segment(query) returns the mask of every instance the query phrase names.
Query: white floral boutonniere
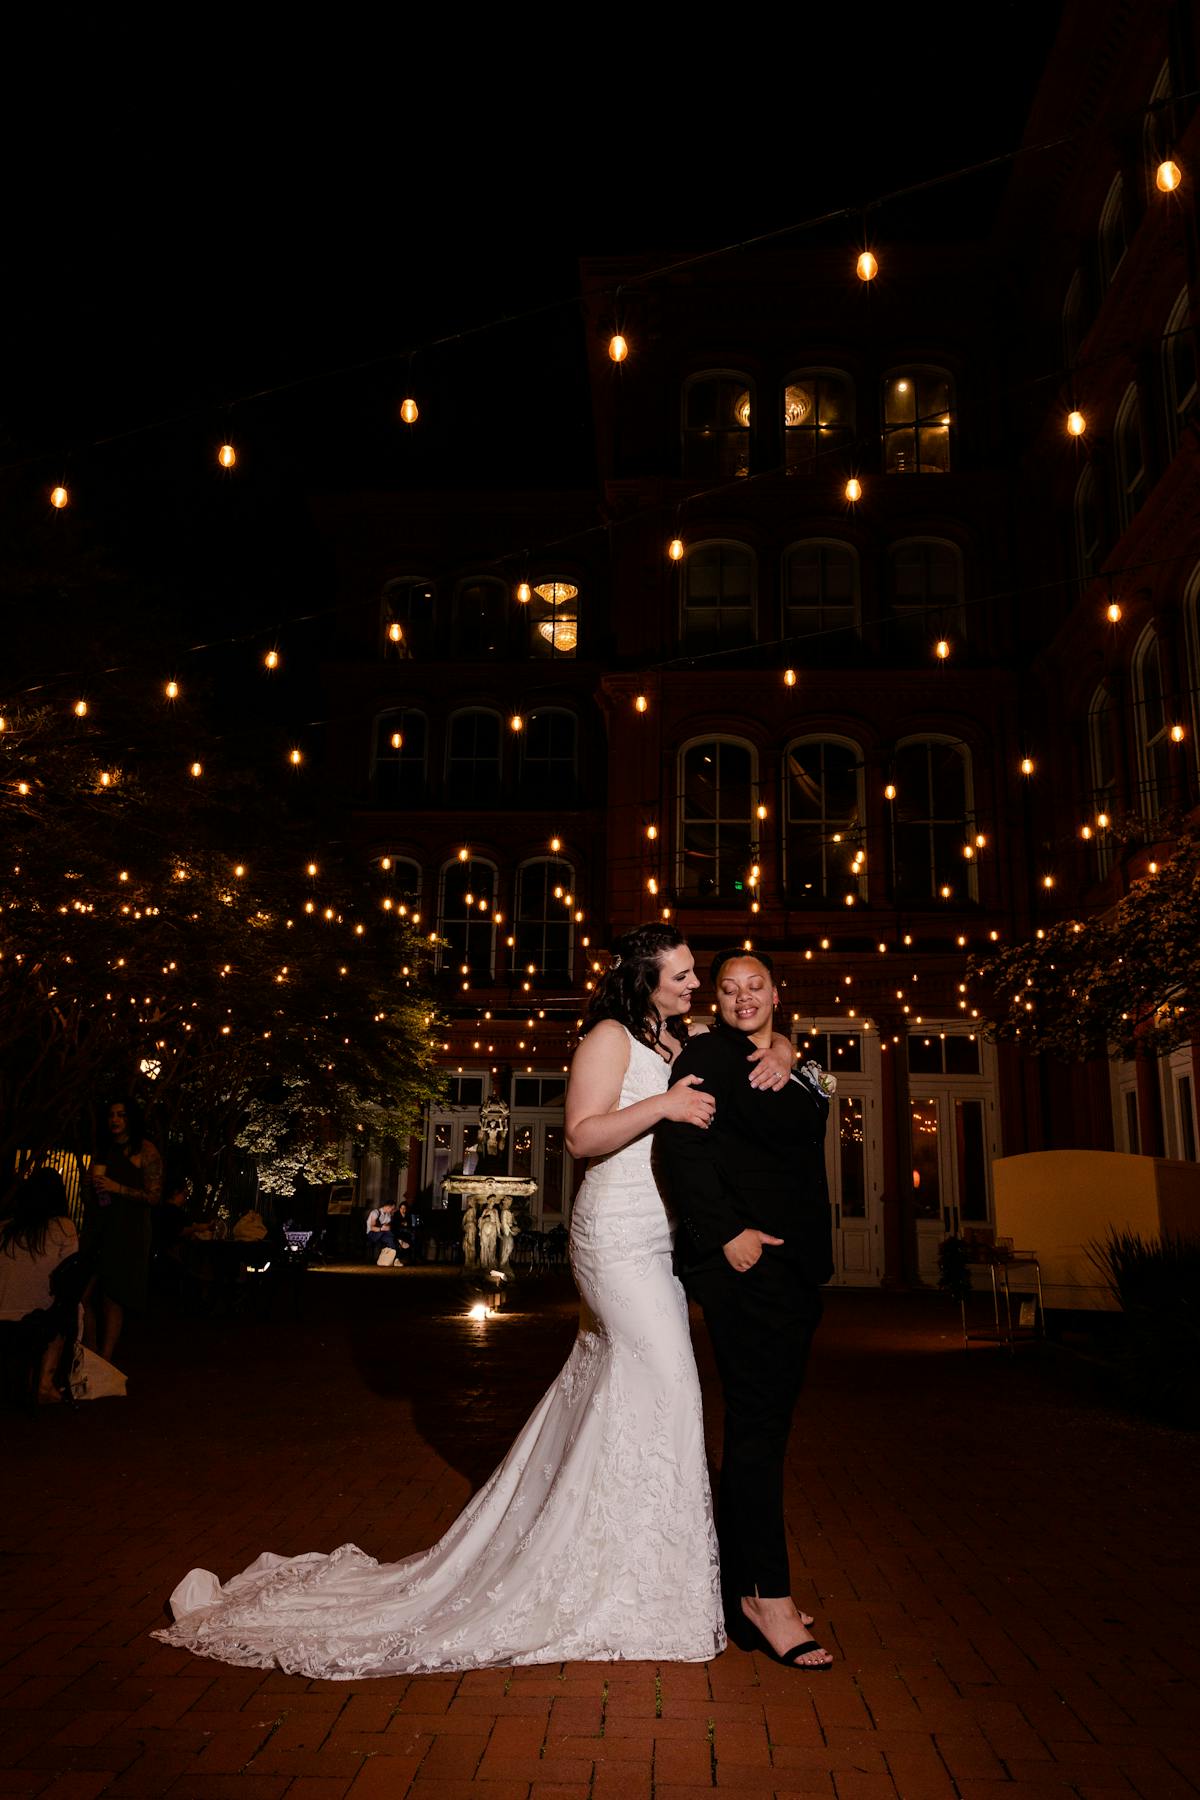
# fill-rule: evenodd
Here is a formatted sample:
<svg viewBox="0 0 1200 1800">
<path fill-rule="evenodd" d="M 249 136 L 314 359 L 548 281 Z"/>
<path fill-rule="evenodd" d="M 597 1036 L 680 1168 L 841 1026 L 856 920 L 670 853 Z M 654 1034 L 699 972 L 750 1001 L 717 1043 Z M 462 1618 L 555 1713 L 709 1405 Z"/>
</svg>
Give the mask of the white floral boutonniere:
<svg viewBox="0 0 1200 1800">
<path fill-rule="evenodd" d="M 835 1075 L 822 1069 L 818 1063 L 813 1060 L 808 1060 L 801 1065 L 798 1077 L 828 1099 L 835 1094 L 837 1087 L 837 1079 Z"/>
</svg>

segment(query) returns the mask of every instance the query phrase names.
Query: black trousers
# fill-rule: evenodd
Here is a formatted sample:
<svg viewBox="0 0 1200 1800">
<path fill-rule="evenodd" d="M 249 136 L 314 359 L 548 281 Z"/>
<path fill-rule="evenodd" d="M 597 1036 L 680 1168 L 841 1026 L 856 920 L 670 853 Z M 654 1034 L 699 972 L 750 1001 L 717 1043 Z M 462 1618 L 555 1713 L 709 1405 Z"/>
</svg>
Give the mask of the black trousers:
<svg viewBox="0 0 1200 1800">
<path fill-rule="evenodd" d="M 798 1266 L 773 1256 L 769 1249 L 751 1270 L 738 1275 L 722 1255 L 687 1273 L 686 1288 L 702 1307 L 721 1382 L 725 1408 L 724 1443 L 717 1503 L 717 1524 L 725 1605 L 734 1609 L 740 1596 L 778 1597 L 791 1593 L 783 1507 L 784 1459 L 796 1400 L 802 1387 L 811 1342 L 824 1308 L 820 1289 L 805 1280 Z"/>
</svg>

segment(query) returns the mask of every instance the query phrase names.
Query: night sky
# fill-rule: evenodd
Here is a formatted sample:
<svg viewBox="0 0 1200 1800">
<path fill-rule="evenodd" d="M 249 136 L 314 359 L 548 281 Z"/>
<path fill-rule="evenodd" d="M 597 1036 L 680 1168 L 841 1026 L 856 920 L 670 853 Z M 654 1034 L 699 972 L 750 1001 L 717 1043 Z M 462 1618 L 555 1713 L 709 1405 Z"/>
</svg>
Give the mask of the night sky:
<svg viewBox="0 0 1200 1800">
<path fill-rule="evenodd" d="M 71 485 L 80 523 L 119 563 L 174 588 L 180 639 L 329 602 L 328 572 L 307 520 L 308 493 L 359 486 L 586 484 L 593 476 L 576 259 L 595 252 L 705 250 L 876 196 L 1016 147 L 1060 8 L 1039 0 L 991 7 L 986 55 L 966 45 L 962 8 L 923 6 L 878 21 L 873 7 L 815 27 L 808 8 L 740 22 L 718 44 L 694 14 L 651 27 L 595 13 L 519 19 L 511 28 L 396 24 L 373 38 L 360 17 L 320 38 L 237 33 L 206 11 L 154 38 L 143 24 L 78 23 L 29 65 L 37 178 L 16 193 L 8 221 L 0 432 L 4 508 L 40 507 L 56 479 Z M 948 233 L 985 229 L 1001 180 L 974 176 L 890 213 L 892 227 Z M 396 407 L 410 381 L 424 402 L 420 439 L 396 423 Z M 228 433 L 240 450 L 235 477 L 216 470 L 214 449 Z M 437 351 L 422 347 L 458 331 L 473 335 Z M 546 305 L 534 320 L 498 322 Z"/>
</svg>

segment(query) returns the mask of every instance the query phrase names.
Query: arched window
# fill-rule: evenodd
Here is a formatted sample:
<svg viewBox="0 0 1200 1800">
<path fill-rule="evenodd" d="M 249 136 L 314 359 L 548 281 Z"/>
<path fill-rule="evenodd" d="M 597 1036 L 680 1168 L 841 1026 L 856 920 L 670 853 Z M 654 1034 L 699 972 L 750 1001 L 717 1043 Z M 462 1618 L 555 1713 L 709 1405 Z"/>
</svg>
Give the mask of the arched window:
<svg viewBox="0 0 1200 1800">
<path fill-rule="evenodd" d="M 391 656 L 423 659 L 432 656 L 435 646 L 435 591 L 432 583 L 424 578 L 406 576 L 389 581 L 384 587 L 382 614 L 382 639 L 384 654 Z"/>
<path fill-rule="evenodd" d="M 811 539 L 791 546 L 784 554 L 784 636 L 789 637 L 857 632 L 860 625 L 858 553 L 852 545 L 832 539 Z"/>
<path fill-rule="evenodd" d="M 445 941 L 438 954 L 439 966 L 453 975 L 458 984 L 483 985 L 493 979 L 496 929 L 494 915 L 499 905 L 497 872 L 495 864 L 481 858 L 447 862 L 441 872 L 438 915 L 438 936 Z"/>
<path fill-rule="evenodd" d="M 477 578 L 459 583 L 454 596 L 453 637 L 452 649 L 455 657 L 476 660 L 502 655 L 507 648 L 507 589 L 503 582 L 490 578 Z"/>
<path fill-rule="evenodd" d="M 1197 365 L 1195 335 L 1191 322 L 1189 296 L 1186 287 L 1179 295 L 1168 319 L 1162 345 L 1162 360 L 1164 395 L 1164 409 L 1171 452 L 1177 451 L 1182 432 L 1195 405 L 1197 389 Z"/>
<path fill-rule="evenodd" d="M 376 804 L 384 806 L 419 806 L 425 802 L 427 790 L 427 723 L 424 713 L 408 708 L 397 708 L 382 712 L 376 719 L 373 740 L 371 775 L 371 797 Z"/>
<path fill-rule="evenodd" d="M 569 862 L 541 857 L 522 864 L 518 872 L 515 920 L 514 974 L 517 978 L 562 983 L 570 980 L 573 930 L 574 872 Z"/>
<path fill-rule="evenodd" d="M 1074 524 L 1075 558 L 1077 578 L 1082 586 L 1095 575 L 1103 560 L 1102 525 L 1096 484 L 1092 468 L 1085 467 L 1077 482 L 1074 499 Z"/>
<path fill-rule="evenodd" d="M 732 370 L 708 370 L 689 377 L 683 388 L 683 475 L 703 479 L 725 479 L 748 476 L 750 470 L 753 385 L 748 376 Z"/>
<path fill-rule="evenodd" d="M 975 863 L 964 857 L 964 847 L 973 837 L 970 750 L 960 742 L 932 735 L 903 741 L 897 748 L 894 765 L 897 794 L 893 803 L 894 881 L 897 897 L 913 902 L 932 901 L 959 902 L 976 897 Z"/>
<path fill-rule="evenodd" d="M 1089 708 L 1088 727 L 1088 746 L 1091 782 L 1091 815 L 1088 822 L 1093 832 L 1092 849 L 1097 878 L 1106 875 L 1112 863 L 1112 841 L 1110 825 L 1099 821 L 1112 821 L 1116 802 L 1114 738 L 1115 708 L 1112 696 L 1107 686 L 1102 683 L 1095 691 Z"/>
<path fill-rule="evenodd" d="M 573 713 L 557 708 L 540 708 L 528 716 L 520 737 L 519 760 L 519 795 L 524 804 L 542 807 L 558 806 L 573 807 L 577 802 L 577 723 Z"/>
<path fill-rule="evenodd" d="M 892 609 L 891 644 L 895 652 L 915 656 L 927 655 L 931 645 L 944 634 L 961 640 L 965 637 L 964 582 L 962 556 L 958 546 L 946 540 L 931 538 L 911 538 L 892 544 L 889 553 Z"/>
<path fill-rule="evenodd" d="M 375 873 L 375 886 L 382 899 L 391 899 L 394 910 L 398 916 L 411 919 L 414 924 L 421 923 L 422 891 L 422 871 L 419 862 L 405 855 L 384 851 L 373 859 L 372 866 Z"/>
<path fill-rule="evenodd" d="M 1084 318 L 1084 296 L 1082 272 L 1077 269 L 1072 276 L 1062 307 L 1062 340 L 1065 366 L 1070 370 L 1077 362 L 1081 344 L 1086 333 Z"/>
<path fill-rule="evenodd" d="M 801 737 L 789 745 L 784 760 L 785 806 L 785 884 L 787 900 L 793 904 L 844 903 L 846 894 L 866 898 L 866 873 L 855 855 L 861 847 L 863 810 L 861 751 L 849 740 Z"/>
<path fill-rule="evenodd" d="M 560 576 L 535 583 L 528 607 L 531 656 L 542 658 L 574 658 L 577 653 L 579 629 L 579 590 L 577 584 Z"/>
<path fill-rule="evenodd" d="M 1101 290 L 1108 288 L 1126 251 L 1126 241 L 1122 178 L 1117 174 L 1110 188 L 1101 211 L 1097 232 L 1097 256 Z"/>
<path fill-rule="evenodd" d="M 887 474 L 945 472 L 951 468 L 951 435 L 953 427 L 954 395 L 951 375 L 938 368 L 911 367 L 888 373 L 883 383 L 884 439 L 884 469 Z"/>
<path fill-rule="evenodd" d="M 817 473 L 829 453 L 842 449 L 853 441 L 855 429 L 855 397 L 853 383 L 845 373 L 831 369 L 800 370 L 789 376 L 784 388 L 783 415 L 785 469 Z"/>
<path fill-rule="evenodd" d="M 1122 530 L 1127 527 L 1143 502 L 1147 488 L 1147 475 L 1139 396 L 1136 384 L 1131 384 L 1123 397 L 1114 426 L 1114 442 L 1117 478 L 1118 507 Z"/>
<path fill-rule="evenodd" d="M 1171 719 L 1168 708 L 1160 641 L 1153 627 L 1148 627 L 1138 642 L 1133 658 L 1135 739 L 1138 759 L 1141 809 L 1146 819 L 1154 819 L 1173 799 L 1174 748 L 1170 736 Z"/>
<path fill-rule="evenodd" d="M 499 792 L 501 769 L 501 721 L 499 715 L 487 709 L 473 708 L 454 713 L 450 721 L 447 739 L 446 796 L 451 805 L 462 805 L 470 803 L 494 804 Z"/>
<path fill-rule="evenodd" d="M 1143 122 L 1143 163 L 1147 197 L 1152 203 L 1157 199 L 1156 173 L 1169 148 L 1169 133 L 1173 110 L 1170 106 L 1172 87 L 1170 63 L 1168 59 L 1161 66 L 1150 95 Z"/>
<path fill-rule="evenodd" d="M 736 739 L 716 738 L 692 743 L 681 751 L 679 767 L 680 812 L 678 889 L 682 898 L 732 902 L 749 895 L 748 880 L 757 840 L 755 817 L 756 791 L 756 758 L 752 746 Z"/>
<path fill-rule="evenodd" d="M 740 647 L 754 641 L 755 558 L 753 552 L 743 544 L 728 542 L 707 542 L 691 547 L 682 568 L 683 590 L 682 640 L 688 649 L 701 651 Z"/>
</svg>

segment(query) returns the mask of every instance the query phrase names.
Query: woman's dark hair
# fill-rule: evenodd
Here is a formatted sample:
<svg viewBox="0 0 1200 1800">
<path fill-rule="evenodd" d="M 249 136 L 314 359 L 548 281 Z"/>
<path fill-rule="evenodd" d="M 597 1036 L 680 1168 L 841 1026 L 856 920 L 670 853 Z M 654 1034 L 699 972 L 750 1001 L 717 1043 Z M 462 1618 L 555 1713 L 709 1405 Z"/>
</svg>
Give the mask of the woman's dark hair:
<svg viewBox="0 0 1200 1800">
<path fill-rule="evenodd" d="M 63 1178 L 57 1170 L 49 1167 L 38 1167 L 21 1183 L 15 1193 L 12 1217 L 0 1228 L 0 1251 L 14 1258 L 18 1249 L 37 1258 L 44 1254 L 49 1224 L 53 1219 L 70 1215 Z"/>
<path fill-rule="evenodd" d="M 136 1154 L 141 1150 L 145 1135 L 145 1117 L 143 1109 L 137 1101 L 117 1094 L 109 1100 L 104 1110 L 104 1136 L 106 1143 L 114 1142 L 108 1121 L 112 1108 L 119 1105 L 124 1109 L 126 1121 L 129 1153 Z"/>
<path fill-rule="evenodd" d="M 640 925 L 617 939 L 612 948 L 610 965 L 599 981 L 589 1003 L 582 1029 L 583 1036 L 603 1019 L 616 1019 L 639 1041 L 654 1049 L 664 1029 L 682 1043 L 687 1040 L 687 1023 L 681 1018 L 659 1019 L 651 997 L 658 985 L 662 956 L 686 944 L 684 936 L 672 925 L 652 923 Z"/>
</svg>

